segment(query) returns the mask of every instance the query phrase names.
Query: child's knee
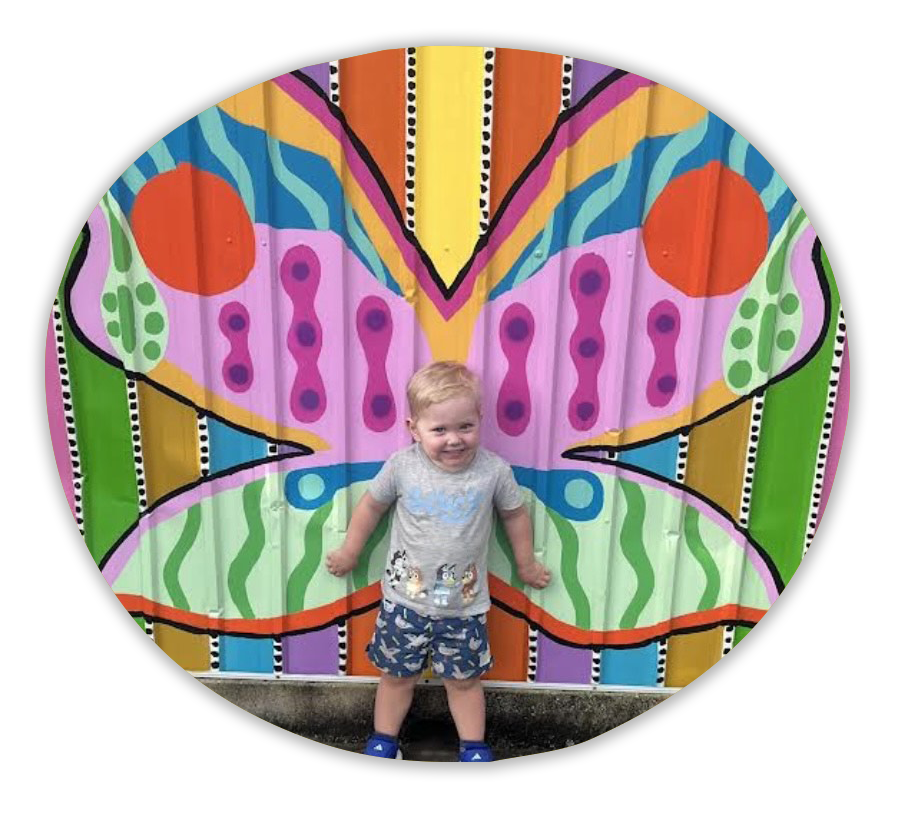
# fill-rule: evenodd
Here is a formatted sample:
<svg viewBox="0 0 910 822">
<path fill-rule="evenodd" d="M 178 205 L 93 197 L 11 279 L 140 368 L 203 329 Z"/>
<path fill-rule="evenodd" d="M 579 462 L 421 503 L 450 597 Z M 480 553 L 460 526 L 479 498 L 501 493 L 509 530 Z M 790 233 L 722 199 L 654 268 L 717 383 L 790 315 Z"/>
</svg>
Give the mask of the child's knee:
<svg viewBox="0 0 910 822">
<path fill-rule="evenodd" d="M 457 692 L 467 692 L 482 689 L 482 680 L 478 677 L 473 677 L 464 679 L 448 678 L 443 679 L 446 688 Z"/>
<path fill-rule="evenodd" d="M 405 677 L 397 676 L 383 672 L 381 676 L 381 683 L 387 687 L 399 690 L 406 690 L 413 689 L 420 677 L 419 675 Z"/>
</svg>

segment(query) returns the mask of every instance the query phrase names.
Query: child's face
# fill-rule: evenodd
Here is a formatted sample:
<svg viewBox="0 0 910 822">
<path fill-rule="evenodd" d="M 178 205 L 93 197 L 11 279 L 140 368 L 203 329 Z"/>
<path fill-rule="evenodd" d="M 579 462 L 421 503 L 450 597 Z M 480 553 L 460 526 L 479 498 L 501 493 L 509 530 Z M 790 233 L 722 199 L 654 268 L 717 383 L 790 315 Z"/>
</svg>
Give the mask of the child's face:
<svg viewBox="0 0 910 822">
<path fill-rule="evenodd" d="M 431 405 L 423 411 L 416 420 L 409 419 L 408 424 L 412 436 L 421 446 L 424 452 L 434 464 L 446 471 L 458 471 L 470 464 L 479 444 L 480 416 L 474 396 L 465 394 Z"/>
</svg>

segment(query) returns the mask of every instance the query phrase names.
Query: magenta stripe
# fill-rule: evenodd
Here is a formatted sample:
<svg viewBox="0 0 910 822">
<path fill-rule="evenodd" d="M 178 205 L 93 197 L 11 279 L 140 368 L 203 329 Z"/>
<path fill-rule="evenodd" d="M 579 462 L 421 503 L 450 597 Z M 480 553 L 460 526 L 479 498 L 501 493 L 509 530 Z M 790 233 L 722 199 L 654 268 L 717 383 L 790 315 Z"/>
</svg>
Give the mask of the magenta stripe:
<svg viewBox="0 0 910 822">
<path fill-rule="evenodd" d="M 46 401 L 51 440 L 58 471 L 69 506 L 75 518 L 75 498 L 73 486 L 73 474 L 67 441 L 66 427 L 57 360 L 57 346 L 52 313 L 48 326 L 45 356 L 45 377 Z"/>
<path fill-rule="evenodd" d="M 572 77 L 572 105 L 576 104 L 595 84 L 603 79 L 613 71 L 612 67 L 582 59 L 576 58 L 573 60 Z"/>
<path fill-rule="evenodd" d="M 284 672 L 288 674 L 307 674 L 311 675 L 322 674 L 337 675 L 339 662 L 338 629 L 335 625 L 327 628 L 303 634 L 285 637 L 283 641 L 283 652 Z"/>
<path fill-rule="evenodd" d="M 838 388 L 833 423 L 824 479 L 819 515 L 819 524 L 824 513 L 841 453 L 848 415 L 850 381 L 849 352 L 847 340 L 845 340 L 845 348 L 841 366 L 841 373 Z"/>
</svg>

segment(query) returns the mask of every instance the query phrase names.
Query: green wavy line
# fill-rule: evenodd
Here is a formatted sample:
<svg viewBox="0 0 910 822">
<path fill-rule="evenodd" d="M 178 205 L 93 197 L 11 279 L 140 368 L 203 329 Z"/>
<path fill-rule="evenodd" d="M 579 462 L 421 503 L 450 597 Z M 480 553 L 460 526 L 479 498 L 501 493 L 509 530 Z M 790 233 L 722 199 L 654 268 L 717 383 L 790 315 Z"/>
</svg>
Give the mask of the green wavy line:
<svg viewBox="0 0 910 822">
<path fill-rule="evenodd" d="M 572 602 L 575 612 L 575 624 L 580 628 L 589 629 L 591 625 L 591 616 L 590 603 L 585 592 L 578 579 L 578 567 L 579 549 L 577 533 L 570 523 L 548 507 L 547 511 L 556 528 L 562 544 L 560 571 L 563 584 Z"/>
<path fill-rule="evenodd" d="M 766 276 L 766 286 L 768 293 L 774 295 L 778 293 L 782 282 L 791 247 L 798 239 L 797 235 L 803 227 L 803 223 L 807 221 L 805 211 L 800 208 L 796 214 L 778 234 L 785 232 L 783 239 L 770 260 Z"/>
<path fill-rule="evenodd" d="M 344 204 L 346 229 L 352 241 L 364 257 L 375 277 L 384 285 L 388 285 L 386 274 L 381 260 L 372 243 L 357 221 L 352 206 L 346 198 Z"/>
<path fill-rule="evenodd" d="M 253 222 L 255 222 L 255 199 L 253 183 L 249 170 L 242 156 L 231 143 L 225 130 L 224 125 L 217 107 L 212 107 L 200 113 L 197 117 L 204 139 L 212 152 L 222 163 L 235 180 L 241 197 Z"/>
<path fill-rule="evenodd" d="M 700 565 L 706 576 L 706 586 L 696 610 L 700 611 L 707 610 L 716 606 L 719 594 L 721 577 L 719 569 L 709 551 L 701 538 L 699 530 L 699 513 L 693 508 L 687 505 L 684 520 L 684 533 L 687 546 L 695 561 Z"/>
<path fill-rule="evenodd" d="M 306 589 L 319 567 L 322 559 L 323 549 L 323 527 L 331 512 L 334 505 L 334 500 L 330 500 L 313 513 L 305 528 L 304 537 L 305 552 L 303 557 L 290 575 L 287 583 L 286 598 L 288 614 L 303 611 Z"/>
<path fill-rule="evenodd" d="M 197 503 L 187 510 L 187 514 L 183 529 L 174 548 L 170 553 L 163 567 L 163 581 L 169 596 L 175 607 L 186 611 L 190 610 L 189 602 L 179 582 L 179 573 L 183 562 L 194 543 L 199 533 L 201 522 L 201 506 Z"/>
<path fill-rule="evenodd" d="M 669 141 L 660 154 L 652 169 L 648 182 L 643 215 L 647 215 L 654 202 L 669 181 L 673 171 L 678 162 L 697 147 L 702 141 L 707 133 L 709 117 L 706 115 L 699 123 L 686 130 L 679 133 Z"/>
<path fill-rule="evenodd" d="M 501 520 L 498 516 L 494 516 L 494 529 L 497 547 L 502 551 L 510 567 L 511 571 L 510 585 L 515 588 L 522 590 L 524 585 L 519 576 L 514 553 L 511 549 L 509 540 L 503 524 Z"/>
<path fill-rule="evenodd" d="M 112 260 L 116 269 L 122 273 L 128 272 L 132 262 L 132 253 L 126 231 L 114 211 L 106 194 L 102 201 L 107 211 L 111 237 L 112 255 Z"/>
<path fill-rule="evenodd" d="M 620 621 L 620 628 L 631 628 L 635 626 L 654 590 L 654 573 L 643 542 L 643 531 L 645 516 L 645 506 L 644 495 L 639 485 L 618 479 L 625 500 L 627 509 L 620 532 L 620 546 L 624 556 L 631 566 L 637 577 L 637 589 Z"/>
<path fill-rule="evenodd" d="M 567 244 L 571 246 L 583 244 L 585 234 L 593 222 L 621 195 L 627 183 L 632 163 L 631 156 L 627 156 L 617 164 L 616 169 L 611 179 L 590 194 L 580 208 L 572 222 L 568 235 Z"/>
<path fill-rule="evenodd" d="M 153 145 L 148 151 L 148 153 L 155 165 L 159 173 L 172 170 L 176 168 L 176 164 L 174 159 L 163 138 Z"/>
<path fill-rule="evenodd" d="M 512 282 L 512 288 L 517 287 L 540 268 L 548 258 L 554 232 L 555 216 L 555 210 L 547 220 L 540 242 L 528 258 L 523 263 Z"/>
<path fill-rule="evenodd" d="M 228 572 L 228 587 L 231 598 L 244 618 L 253 619 L 255 615 L 249 601 L 246 585 L 249 576 L 262 553 L 265 543 L 265 531 L 261 513 L 261 497 L 265 482 L 265 478 L 251 483 L 243 488 L 243 506 L 248 528 L 248 535 L 243 545 L 231 563 Z"/>
<path fill-rule="evenodd" d="M 325 201 L 318 192 L 290 170 L 284 162 L 281 153 L 279 140 L 267 135 L 267 143 L 268 155 L 272 165 L 273 172 L 278 182 L 288 190 L 300 203 L 309 215 L 317 230 L 328 230 L 330 226 L 329 210 Z"/>
<path fill-rule="evenodd" d="M 384 513 L 365 545 L 359 561 L 352 574 L 352 578 L 355 590 L 366 587 L 369 581 L 368 577 L 370 560 L 373 552 L 385 536 L 390 522 L 391 510 Z"/>
<path fill-rule="evenodd" d="M 734 132 L 728 148 L 728 164 L 731 170 L 735 171 L 742 176 L 745 176 L 745 167 L 747 155 L 750 145 L 746 139 L 739 132 Z"/>
</svg>

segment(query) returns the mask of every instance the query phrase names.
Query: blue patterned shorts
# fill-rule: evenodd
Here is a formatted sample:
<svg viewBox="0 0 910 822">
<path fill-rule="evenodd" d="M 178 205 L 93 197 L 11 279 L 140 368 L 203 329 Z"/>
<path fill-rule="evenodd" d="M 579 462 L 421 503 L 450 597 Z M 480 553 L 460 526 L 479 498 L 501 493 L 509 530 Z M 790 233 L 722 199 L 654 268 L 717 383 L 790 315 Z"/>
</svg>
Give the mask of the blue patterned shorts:
<svg viewBox="0 0 910 822">
<path fill-rule="evenodd" d="M 467 679 L 479 676 L 492 667 L 493 662 L 489 646 L 486 624 L 486 614 L 464 617 L 427 617 L 403 606 L 383 600 L 377 619 L 374 635 L 367 649 L 368 658 L 379 669 L 394 676 L 405 677 L 417 675 L 426 668 L 428 656 L 432 658 L 432 669 L 440 678 Z"/>
</svg>

